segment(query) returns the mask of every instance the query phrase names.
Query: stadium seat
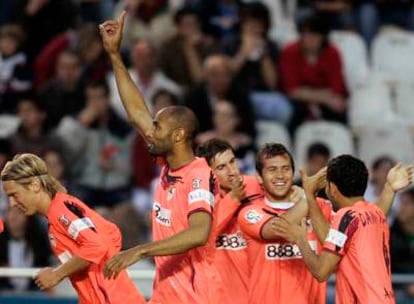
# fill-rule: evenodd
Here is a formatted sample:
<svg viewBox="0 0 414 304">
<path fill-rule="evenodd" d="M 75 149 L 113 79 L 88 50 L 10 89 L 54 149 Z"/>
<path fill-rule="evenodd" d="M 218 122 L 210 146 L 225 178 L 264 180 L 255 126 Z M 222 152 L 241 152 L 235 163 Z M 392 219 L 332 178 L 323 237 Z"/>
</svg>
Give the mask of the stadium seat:
<svg viewBox="0 0 414 304">
<path fill-rule="evenodd" d="M 17 116 L 13 115 L 5 114 L 1 114 L 0 117 L 0 138 L 7 138 L 14 134 L 17 130 L 20 124 L 20 120 Z"/>
<path fill-rule="evenodd" d="M 402 79 L 410 81 L 414 81 L 414 62 L 413 58 L 414 50 L 414 34 L 406 31 L 394 29 L 388 29 L 380 32 L 374 39 L 372 49 L 372 64 L 374 72 L 384 77 L 387 81 L 394 82 L 398 81 Z"/>
<path fill-rule="evenodd" d="M 367 126 L 359 130 L 357 134 L 357 149 L 359 157 L 366 162 L 367 166 L 371 167 L 373 161 L 379 157 L 387 155 L 398 161 L 401 161 L 405 163 L 412 163 L 414 160 L 414 140 L 410 128 L 403 124 L 397 123 L 393 123 L 391 124 L 384 124 L 381 126 L 373 126 L 369 127 Z"/>
<path fill-rule="evenodd" d="M 296 160 L 299 168 L 304 164 L 308 147 L 315 142 L 319 142 L 325 144 L 329 149 L 331 153 L 331 156 L 336 156 L 342 154 L 354 154 L 354 146 L 352 136 L 348 129 L 343 125 L 339 123 L 327 121 L 316 121 L 314 122 L 307 122 L 300 126 L 297 130 L 294 137 L 294 143 Z"/>
<path fill-rule="evenodd" d="M 291 150 L 291 142 L 289 134 L 285 126 L 281 125 L 281 124 L 269 121 L 258 121 L 256 124 L 257 133 L 256 144 L 259 147 L 269 142 L 276 142 L 281 143 L 286 146 L 287 149 Z"/>
<path fill-rule="evenodd" d="M 350 91 L 352 91 L 357 87 L 364 85 L 366 82 L 369 74 L 368 55 L 367 49 L 365 44 L 361 37 L 357 33 L 349 31 L 332 31 L 329 37 L 331 42 L 338 48 L 342 56 L 342 60 L 344 68 L 344 74 L 347 86 Z"/>
<path fill-rule="evenodd" d="M 372 125 L 379 125 L 385 122 L 392 122 L 395 118 L 395 113 L 394 111 L 390 87 L 386 84 L 384 80 L 380 80 L 379 78 L 374 77 L 364 86 L 355 88 L 348 101 L 348 113 L 349 123 L 352 129 L 355 130 L 361 127 Z"/>
<path fill-rule="evenodd" d="M 395 107 L 398 118 L 409 126 L 414 127 L 414 82 L 402 81 L 395 84 Z"/>
</svg>

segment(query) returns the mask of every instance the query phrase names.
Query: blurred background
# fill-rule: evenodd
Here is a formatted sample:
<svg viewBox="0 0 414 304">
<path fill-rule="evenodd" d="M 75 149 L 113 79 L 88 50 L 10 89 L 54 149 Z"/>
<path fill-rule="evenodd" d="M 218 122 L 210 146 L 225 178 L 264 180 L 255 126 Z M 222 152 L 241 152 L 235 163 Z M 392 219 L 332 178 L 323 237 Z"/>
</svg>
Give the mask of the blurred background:
<svg viewBox="0 0 414 304">
<path fill-rule="evenodd" d="M 323 1 L 277 0 L 247 1 L 229 0 L 0 0 L 0 169 L 15 153 L 30 152 L 45 158 L 52 174 L 74 194 L 117 224 L 123 233 L 123 247 L 127 248 L 150 240 L 150 218 L 154 180 L 160 171 L 148 153 L 144 141 L 129 124 L 121 103 L 109 62 L 102 47 L 98 29 L 98 23 L 118 16 L 125 8 L 128 13 L 121 52 L 134 81 L 144 95 L 150 111 L 154 113 L 165 106 L 183 104 L 194 110 L 200 122 L 200 131 L 196 139 L 198 144 L 215 137 L 227 140 L 234 146 L 243 173 L 254 174 L 254 153 L 264 142 L 275 141 L 285 144 L 294 154 L 297 164 L 313 174 L 337 154 L 350 153 L 362 158 L 370 170 L 370 180 L 366 195 L 367 200 L 374 201 L 384 186 L 387 172 L 395 162 L 414 163 L 414 0 L 327 0 Z M 5 220 L 5 232 L 0 235 L 0 267 L 10 267 L 0 271 L 0 303 L 76 303 L 73 290 L 67 281 L 48 293 L 38 291 L 30 277 L 17 275 L 19 269 L 42 267 L 57 263 L 51 254 L 44 219 L 36 217 L 28 218 L 15 209 L 9 209 L 6 196 L 0 192 L 0 217 Z M 396 197 L 390 217 L 392 267 L 398 303 L 414 303 L 414 189 L 409 189 Z M 138 287 L 148 298 L 151 294 L 153 262 L 145 259 L 133 267 Z"/>
</svg>

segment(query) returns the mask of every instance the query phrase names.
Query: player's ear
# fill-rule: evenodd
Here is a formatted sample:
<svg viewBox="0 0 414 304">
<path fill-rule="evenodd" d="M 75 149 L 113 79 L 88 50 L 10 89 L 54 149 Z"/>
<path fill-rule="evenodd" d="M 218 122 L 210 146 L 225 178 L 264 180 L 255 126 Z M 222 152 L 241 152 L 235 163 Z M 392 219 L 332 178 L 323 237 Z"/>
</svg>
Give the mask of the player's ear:
<svg viewBox="0 0 414 304">
<path fill-rule="evenodd" d="M 174 130 L 172 135 L 173 137 L 174 142 L 179 142 L 185 139 L 185 130 L 182 128 L 176 128 L 178 129 Z"/>
<path fill-rule="evenodd" d="M 256 175 L 256 177 L 260 185 L 263 185 L 263 179 L 261 175 L 257 172 Z"/>
<path fill-rule="evenodd" d="M 41 187 L 41 184 L 39 178 L 35 177 L 36 178 L 32 178 L 32 180 L 29 185 L 29 189 L 34 192 L 36 193 L 40 191 Z"/>
</svg>

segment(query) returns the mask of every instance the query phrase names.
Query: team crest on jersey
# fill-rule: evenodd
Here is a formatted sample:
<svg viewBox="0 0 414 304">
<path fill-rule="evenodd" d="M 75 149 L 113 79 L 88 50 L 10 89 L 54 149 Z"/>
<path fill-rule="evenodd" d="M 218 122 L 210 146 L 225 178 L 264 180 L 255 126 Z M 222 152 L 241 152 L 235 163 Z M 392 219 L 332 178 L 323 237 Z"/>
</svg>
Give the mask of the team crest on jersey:
<svg viewBox="0 0 414 304">
<path fill-rule="evenodd" d="M 250 210 L 246 213 L 245 218 L 249 223 L 254 224 L 258 222 L 262 219 L 263 215 L 259 214 L 256 210 Z"/>
<path fill-rule="evenodd" d="M 71 222 L 65 215 L 61 215 L 59 219 L 59 221 L 63 226 L 68 227 L 69 227 Z"/>
<path fill-rule="evenodd" d="M 171 210 L 163 208 L 162 207 L 158 202 L 155 202 L 153 206 L 153 209 L 156 221 L 162 225 L 170 227 L 171 225 Z"/>
<path fill-rule="evenodd" d="M 49 241 L 51 245 L 51 246 L 55 248 L 57 245 L 56 240 L 53 234 L 49 233 Z"/>
<path fill-rule="evenodd" d="M 171 200 L 173 198 L 176 191 L 176 188 L 175 187 L 171 187 L 168 189 L 167 200 Z"/>
<path fill-rule="evenodd" d="M 192 185 L 192 189 L 199 189 L 201 186 L 202 179 L 196 178 L 194 180 L 193 178 Z"/>
</svg>

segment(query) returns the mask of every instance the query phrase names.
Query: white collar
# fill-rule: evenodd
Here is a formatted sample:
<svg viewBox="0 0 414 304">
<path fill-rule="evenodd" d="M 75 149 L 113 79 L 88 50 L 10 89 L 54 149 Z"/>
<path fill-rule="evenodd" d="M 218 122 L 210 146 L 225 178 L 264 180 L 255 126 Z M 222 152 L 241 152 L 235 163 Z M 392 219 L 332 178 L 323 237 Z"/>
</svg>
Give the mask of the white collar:
<svg viewBox="0 0 414 304">
<path fill-rule="evenodd" d="M 276 209 L 281 209 L 286 210 L 291 208 L 296 204 L 293 202 L 275 202 L 269 201 L 266 197 L 265 199 L 265 203 L 266 205 Z"/>
</svg>

